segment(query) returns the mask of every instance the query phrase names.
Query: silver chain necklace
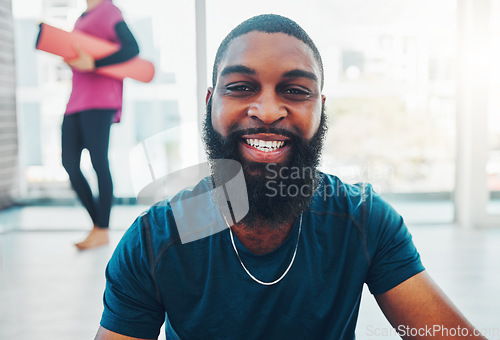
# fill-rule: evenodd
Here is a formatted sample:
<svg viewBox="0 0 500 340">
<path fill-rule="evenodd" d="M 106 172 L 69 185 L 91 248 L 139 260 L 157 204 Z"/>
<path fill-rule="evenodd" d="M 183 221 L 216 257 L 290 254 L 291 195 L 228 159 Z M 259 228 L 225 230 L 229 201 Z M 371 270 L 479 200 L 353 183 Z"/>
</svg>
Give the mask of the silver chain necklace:
<svg viewBox="0 0 500 340">
<path fill-rule="evenodd" d="M 302 216 L 301 214 L 300 219 L 299 229 L 295 249 L 291 261 L 287 268 L 284 272 L 279 278 L 274 281 L 270 282 L 264 282 L 258 279 L 253 275 L 250 272 L 246 267 L 243 262 L 235 245 L 233 234 L 231 229 L 226 219 L 226 224 L 228 225 L 232 244 L 237 257 L 241 265 L 248 275 L 256 282 L 262 285 L 270 286 L 275 284 L 281 281 L 285 277 L 292 266 L 294 262 L 298 247 L 301 232 L 302 222 Z"/>
</svg>

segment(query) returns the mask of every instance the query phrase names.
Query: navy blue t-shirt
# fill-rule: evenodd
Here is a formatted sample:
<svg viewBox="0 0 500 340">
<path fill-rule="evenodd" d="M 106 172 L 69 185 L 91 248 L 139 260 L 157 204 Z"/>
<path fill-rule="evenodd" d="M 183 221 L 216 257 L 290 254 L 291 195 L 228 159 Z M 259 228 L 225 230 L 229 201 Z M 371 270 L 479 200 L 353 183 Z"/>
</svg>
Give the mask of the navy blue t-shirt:
<svg viewBox="0 0 500 340">
<path fill-rule="evenodd" d="M 139 216 L 123 237 L 109 262 L 106 272 L 107 283 L 104 295 L 104 310 L 100 326 L 117 333 L 140 338 L 156 338 L 164 321 L 167 339 L 353 339 L 357 320 L 363 286 L 367 284 L 372 294 L 384 293 L 423 270 L 420 258 L 402 218 L 366 184 L 352 185 L 344 184 L 335 176 L 323 175 L 323 182 L 317 191 L 310 208 L 302 214 L 302 228 L 295 260 L 287 275 L 277 284 L 269 286 L 261 285 L 250 278 L 241 266 L 231 243 L 229 229 L 199 240 L 181 244 L 169 204 L 158 204 Z M 265 282 L 275 281 L 286 269 L 295 250 L 299 223 L 298 218 L 293 230 L 285 242 L 273 252 L 263 255 L 252 255 L 235 237 L 235 243 L 244 264 L 253 275 Z"/>
</svg>

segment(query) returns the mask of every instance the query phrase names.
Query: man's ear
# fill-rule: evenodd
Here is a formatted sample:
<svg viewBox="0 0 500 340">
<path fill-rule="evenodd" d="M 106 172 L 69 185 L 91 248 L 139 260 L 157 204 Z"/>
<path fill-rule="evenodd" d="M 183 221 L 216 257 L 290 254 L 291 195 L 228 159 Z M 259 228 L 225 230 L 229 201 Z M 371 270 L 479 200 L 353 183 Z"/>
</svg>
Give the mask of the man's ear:
<svg viewBox="0 0 500 340">
<path fill-rule="evenodd" d="M 326 96 L 322 94 L 321 97 L 323 106 L 324 104 L 325 106 L 326 100 Z"/>
<path fill-rule="evenodd" d="M 206 96 L 205 101 L 206 105 L 207 105 L 209 100 L 212 95 L 213 91 L 213 88 L 212 87 L 208 87 Z"/>
</svg>

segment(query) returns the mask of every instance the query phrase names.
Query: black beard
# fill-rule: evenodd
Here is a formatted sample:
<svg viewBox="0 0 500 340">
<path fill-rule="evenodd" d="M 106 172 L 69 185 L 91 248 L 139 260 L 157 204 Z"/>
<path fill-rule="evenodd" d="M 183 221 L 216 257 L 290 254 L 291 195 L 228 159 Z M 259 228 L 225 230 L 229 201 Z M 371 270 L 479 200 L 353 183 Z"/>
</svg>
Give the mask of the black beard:
<svg viewBox="0 0 500 340">
<path fill-rule="evenodd" d="M 224 137 L 214 129 L 211 119 L 211 106 L 212 102 L 210 98 L 207 104 L 206 113 L 203 129 L 203 139 L 209 160 L 222 159 L 230 159 L 238 161 L 242 167 L 246 183 L 249 202 L 249 212 L 243 219 L 241 223 L 250 228 L 261 227 L 278 228 L 285 223 L 292 221 L 309 207 L 314 193 L 321 181 L 321 177 L 317 168 L 320 161 L 321 152 L 327 128 L 325 110 L 323 105 L 319 129 L 310 140 L 306 140 L 296 134 L 284 129 L 265 127 L 240 130 L 231 133 L 228 137 Z M 282 164 L 249 162 L 242 157 L 239 146 L 241 136 L 258 133 L 271 133 L 283 135 L 290 138 L 291 157 Z"/>
</svg>

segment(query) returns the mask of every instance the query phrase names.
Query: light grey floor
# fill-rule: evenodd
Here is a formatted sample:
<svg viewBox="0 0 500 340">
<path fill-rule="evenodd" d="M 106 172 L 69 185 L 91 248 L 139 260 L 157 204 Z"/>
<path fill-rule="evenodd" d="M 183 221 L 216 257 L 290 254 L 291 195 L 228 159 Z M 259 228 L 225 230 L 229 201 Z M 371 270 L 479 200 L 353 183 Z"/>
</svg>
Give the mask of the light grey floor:
<svg viewBox="0 0 500 340">
<path fill-rule="evenodd" d="M 0 212 L 0 339 L 5 340 L 49 340 L 67 339 L 80 340 L 94 339 L 102 310 L 102 294 L 104 286 L 104 269 L 113 250 L 125 230 L 145 208 L 140 206 L 115 206 L 111 219 L 111 245 L 79 253 L 72 244 L 85 236 L 90 223 L 82 208 L 76 207 L 33 207 L 9 209 Z M 460 230 L 450 224 L 426 225 L 409 225 L 425 265 L 435 280 L 468 318 L 480 329 L 489 334 L 490 339 L 500 340 L 500 229 L 478 230 Z M 366 289 L 363 296 L 357 331 L 357 339 L 399 339 L 394 335 L 390 336 L 390 327 L 372 297 Z"/>
</svg>

